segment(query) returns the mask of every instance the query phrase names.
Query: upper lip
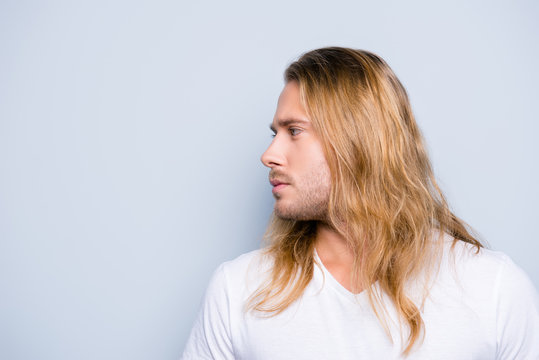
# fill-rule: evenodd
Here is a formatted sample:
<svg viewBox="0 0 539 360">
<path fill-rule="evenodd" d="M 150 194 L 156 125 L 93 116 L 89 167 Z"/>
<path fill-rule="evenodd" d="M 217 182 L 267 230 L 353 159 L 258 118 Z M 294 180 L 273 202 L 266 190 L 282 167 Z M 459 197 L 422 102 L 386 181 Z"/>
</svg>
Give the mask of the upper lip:
<svg viewBox="0 0 539 360">
<path fill-rule="evenodd" d="M 276 186 L 280 184 L 288 184 L 284 182 L 277 179 L 273 179 L 271 180 L 270 181 L 270 182 L 272 186 Z"/>
</svg>

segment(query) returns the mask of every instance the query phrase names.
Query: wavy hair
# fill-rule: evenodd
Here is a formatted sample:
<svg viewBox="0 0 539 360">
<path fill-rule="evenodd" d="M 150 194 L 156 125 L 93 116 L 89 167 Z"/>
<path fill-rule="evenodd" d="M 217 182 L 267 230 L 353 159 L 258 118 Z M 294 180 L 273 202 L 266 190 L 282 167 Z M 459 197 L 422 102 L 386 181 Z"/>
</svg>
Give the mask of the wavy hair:
<svg viewBox="0 0 539 360">
<path fill-rule="evenodd" d="M 444 196 L 436 182 L 420 131 L 414 118 L 406 91 L 394 73 L 382 58 L 368 51 L 334 47 L 328 47 L 307 52 L 287 68 L 284 75 L 285 82 L 296 81 L 299 85 L 301 101 L 321 142 L 331 175 L 331 187 L 328 206 L 328 224 L 344 237 L 355 256 L 351 277 L 352 288 L 366 291 L 373 310 L 389 335 L 382 298 L 382 292 L 390 299 L 409 332 L 403 355 L 408 355 L 416 341 L 424 335 L 424 325 L 419 304 L 415 304 L 407 290 L 406 283 L 422 273 L 432 274 L 442 241 L 432 240 L 435 229 L 441 234 L 446 233 L 453 237 L 453 247 L 458 240 L 471 244 L 479 250 L 483 245 L 470 233 L 468 226 L 451 212 Z M 246 308 L 272 316 L 279 314 L 300 297 L 312 278 L 315 263 L 313 254 L 317 222 L 282 219 L 273 214 L 265 236 L 267 254 L 271 255 L 273 266 L 268 281 L 260 286 L 247 301 Z M 428 288 L 425 284 L 422 303 L 428 295 Z"/>
</svg>

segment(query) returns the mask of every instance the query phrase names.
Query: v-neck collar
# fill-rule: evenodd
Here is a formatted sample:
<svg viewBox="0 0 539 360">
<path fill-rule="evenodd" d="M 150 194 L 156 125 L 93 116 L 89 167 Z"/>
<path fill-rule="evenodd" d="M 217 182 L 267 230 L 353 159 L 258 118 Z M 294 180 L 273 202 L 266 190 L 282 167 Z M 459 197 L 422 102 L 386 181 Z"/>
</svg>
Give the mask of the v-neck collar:
<svg viewBox="0 0 539 360">
<path fill-rule="evenodd" d="M 315 261 L 319 266 L 323 277 L 322 281 L 327 282 L 329 286 L 339 293 L 339 294 L 353 302 L 356 303 L 362 298 L 366 296 L 366 292 L 364 288 L 359 294 L 355 294 L 347 289 L 335 279 L 328 269 L 324 265 L 319 256 L 315 247 L 314 249 L 313 256 Z"/>
</svg>

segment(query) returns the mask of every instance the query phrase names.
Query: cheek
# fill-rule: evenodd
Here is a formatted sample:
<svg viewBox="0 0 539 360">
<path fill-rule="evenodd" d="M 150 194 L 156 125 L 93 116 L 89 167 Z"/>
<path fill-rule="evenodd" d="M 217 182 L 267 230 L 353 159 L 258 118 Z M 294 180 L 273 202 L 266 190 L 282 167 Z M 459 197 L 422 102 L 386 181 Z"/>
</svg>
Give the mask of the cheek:
<svg viewBox="0 0 539 360">
<path fill-rule="evenodd" d="M 307 163 L 308 162 L 303 163 L 308 166 L 303 166 L 300 173 L 298 170 L 298 176 L 297 180 L 301 188 L 310 191 L 318 191 L 325 192 L 330 185 L 331 179 L 329 169 L 324 159 L 316 159 L 319 161 L 313 162 L 311 158 L 311 162 Z"/>
<path fill-rule="evenodd" d="M 298 146 L 290 153 L 289 164 L 292 170 L 291 174 L 298 184 L 307 185 L 311 185 L 322 186 L 327 184 L 330 180 L 329 168 L 322 150 L 319 144 L 313 142 L 303 146 Z"/>
</svg>

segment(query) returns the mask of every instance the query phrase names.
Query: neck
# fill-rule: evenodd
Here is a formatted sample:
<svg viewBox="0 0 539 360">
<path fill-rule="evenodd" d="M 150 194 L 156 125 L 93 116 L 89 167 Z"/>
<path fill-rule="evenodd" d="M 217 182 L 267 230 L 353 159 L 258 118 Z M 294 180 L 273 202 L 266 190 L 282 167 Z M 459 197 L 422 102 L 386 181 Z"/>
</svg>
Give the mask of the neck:
<svg viewBox="0 0 539 360">
<path fill-rule="evenodd" d="M 354 255 L 344 237 L 340 234 L 331 226 L 326 223 L 321 222 L 317 225 L 315 247 L 318 255 L 326 267 L 337 267 L 351 270 L 354 259 Z"/>
<path fill-rule="evenodd" d="M 359 293 L 362 289 L 355 286 L 351 283 L 351 276 L 354 260 L 354 254 L 344 237 L 339 234 L 334 228 L 324 223 L 319 223 L 317 227 L 315 245 L 318 255 L 324 266 L 339 283 L 350 292 Z"/>
</svg>

